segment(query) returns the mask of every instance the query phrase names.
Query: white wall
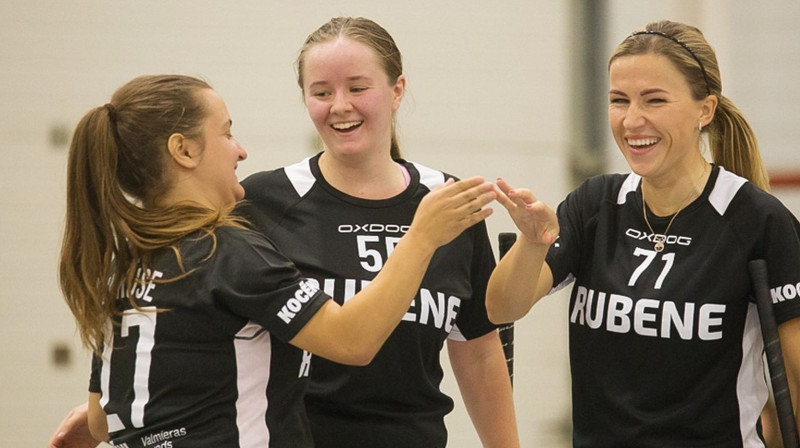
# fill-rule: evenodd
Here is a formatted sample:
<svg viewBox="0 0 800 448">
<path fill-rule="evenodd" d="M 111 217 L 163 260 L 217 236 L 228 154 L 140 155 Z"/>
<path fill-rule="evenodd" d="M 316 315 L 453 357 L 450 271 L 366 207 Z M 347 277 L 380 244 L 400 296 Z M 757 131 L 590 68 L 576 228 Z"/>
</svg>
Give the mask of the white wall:
<svg viewBox="0 0 800 448">
<path fill-rule="evenodd" d="M 490 2 L 407 0 L 403 2 L 352 0 L 341 2 L 212 1 L 146 0 L 131 2 L 100 0 L 43 1 L 3 0 L 0 30 L 0 183 L 3 189 L 0 225 L 0 342 L 0 446 L 43 446 L 66 411 L 86 398 L 87 359 L 75 336 L 74 325 L 58 290 L 56 268 L 63 221 L 66 146 L 49 142 L 52 129 L 70 131 L 87 109 L 105 103 L 116 87 L 142 73 L 177 72 L 204 76 L 226 99 L 238 140 L 249 150 L 249 159 L 240 167 L 240 176 L 289 163 L 309 154 L 314 132 L 301 103 L 292 64 L 305 35 L 334 15 L 361 15 L 375 19 L 392 33 L 404 55 L 410 91 L 398 114 L 401 143 L 407 158 L 463 176 L 480 174 L 492 179 L 500 174 L 514 184 L 530 187 L 553 206 L 567 193 L 567 149 L 570 145 L 570 75 L 568 43 L 575 31 L 570 21 L 570 3 L 557 0 L 510 0 L 490 6 Z M 796 0 L 783 0 L 756 7 L 745 1 L 609 1 L 610 35 L 606 53 L 630 31 L 655 18 L 676 18 L 700 25 L 719 52 L 727 91 L 753 121 L 769 166 L 799 165 L 790 142 L 798 142 L 798 42 L 792 26 L 800 17 Z M 517 324 L 515 390 L 523 447 L 569 446 L 562 440 L 569 426 L 569 382 L 566 349 L 566 292 L 544 300 L 531 315 Z M 448 419 L 453 448 L 479 447 L 450 375 L 443 387 L 457 399 L 457 409 Z M 63 344 L 73 352 L 70 364 L 58 368 L 51 360 L 52 349 Z M 513 228 L 500 209 L 489 221 L 491 235 Z M 625 169 L 609 139 L 609 157 L 614 171 Z"/>
</svg>

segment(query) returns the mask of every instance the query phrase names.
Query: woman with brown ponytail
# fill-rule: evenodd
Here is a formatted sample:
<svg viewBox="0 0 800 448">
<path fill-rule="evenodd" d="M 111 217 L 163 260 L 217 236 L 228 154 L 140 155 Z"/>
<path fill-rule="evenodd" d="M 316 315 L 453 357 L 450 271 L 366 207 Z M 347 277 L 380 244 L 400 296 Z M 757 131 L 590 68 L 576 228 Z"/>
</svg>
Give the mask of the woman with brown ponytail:
<svg viewBox="0 0 800 448">
<path fill-rule="evenodd" d="M 447 183 L 424 197 L 407 232 L 398 242 L 379 276 L 344 305 L 338 305 L 312 280 L 302 278 L 293 263 L 260 234 L 246 229 L 247 223 L 229 213 L 244 194 L 234 171 L 247 154 L 231 134 L 231 120 L 222 98 L 205 82 L 183 75 L 159 75 L 138 77 L 117 90 L 108 104 L 90 110 L 77 126 L 69 153 L 66 226 L 62 250 L 60 279 L 65 298 L 74 315 L 84 344 L 94 352 L 88 409 L 88 429 L 67 428 L 70 434 L 55 434 L 50 446 L 89 446 L 110 438 L 115 446 L 313 447 L 303 402 L 308 359 L 303 350 L 347 364 L 363 365 L 369 362 L 409 308 L 435 250 L 492 213 L 486 206 L 495 196 L 493 186 L 479 178 Z"/>
<path fill-rule="evenodd" d="M 508 210 L 522 235 L 494 271 L 487 292 L 487 310 L 494 323 L 520 319 L 541 297 L 574 281 L 569 307 L 569 324 L 573 407 L 573 447 L 764 447 L 757 423 L 769 395 L 762 364 L 763 343 L 748 273 L 748 262 L 757 258 L 766 260 L 782 347 L 796 347 L 800 342 L 800 222 L 768 192 L 768 181 L 753 132 L 742 114 L 724 94 L 714 51 L 697 28 L 665 20 L 651 24 L 627 37 L 615 50 L 609 61 L 609 120 L 613 135 L 632 172 L 591 178 L 568 196 L 555 213 L 526 189 L 516 190 L 501 180 L 499 200 Z M 788 348 L 784 353 L 792 393 L 800 392 L 800 351 Z M 713 163 L 707 162 L 701 150 L 704 135 L 709 141 Z"/>
</svg>

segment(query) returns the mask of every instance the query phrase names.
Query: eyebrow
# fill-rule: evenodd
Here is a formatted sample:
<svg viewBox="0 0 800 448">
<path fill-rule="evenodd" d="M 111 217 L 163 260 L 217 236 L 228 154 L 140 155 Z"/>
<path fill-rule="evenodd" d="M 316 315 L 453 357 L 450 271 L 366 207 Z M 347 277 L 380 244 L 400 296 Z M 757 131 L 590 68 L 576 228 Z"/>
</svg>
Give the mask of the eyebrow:
<svg viewBox="0 0 800 448">
<path fill-rule="evenodd" d="M 651 88 L 649 89 L 645 89 L 638 94 L 641 96 L 658 93 L 669 93 L 669 91 L 665 89 L 659 88 Z M 614 95 L 628 96 L 624 91 L 613 89 L 609 91 L 610 95 L 616 94 Z"/>
<path fill-rule="evenodd" d="M 362 80 L 372 81 L 372 78 L 362 75 L 358 75 L 354 76 L 346 77 L 346 81 L 350 82 L 357 81 L 364 81 Z M 309 84 L 309 88 L 310 88 L 322 85 L 326 85 L 331 82 L 324 80 L 320 80 L 322 81 L 317 81 Z"/>
<path fill-rule="evenodd" d="M 649 89 L 646 89 L 639 93 L 642 95 L 642 96 L 655 93 L 668 93 L 670 92 L 665 89 L 659 88 L 653 88 Z"/>
</svg>

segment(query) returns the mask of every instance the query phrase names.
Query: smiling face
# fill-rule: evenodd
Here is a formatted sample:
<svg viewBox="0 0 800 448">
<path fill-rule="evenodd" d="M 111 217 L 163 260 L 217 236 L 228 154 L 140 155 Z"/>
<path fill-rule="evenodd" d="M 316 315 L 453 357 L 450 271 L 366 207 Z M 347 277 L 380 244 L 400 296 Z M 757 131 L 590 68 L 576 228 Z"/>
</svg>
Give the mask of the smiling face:
<svg viewBox="0 0 800 448">
<path fill-rule="evenodd" d="M 231 133 L 232 122 L 225 104 L 221 96 L 211 89 L 203 89 L 200 94 L 204 99 L 207 115 L 203 123 L 201 136 L 197 139 L 203 147 L 199 155 L 200 161 L 197 166 L 196 174 L 201 182 L 202 188 L 207 199 L 213 204 L 218 207 L 230 205 L 244 198 L 244 191 L 238 180 L 235 171 L 239 162 L 246 158 L 247 154 Z"/>
<path fill-rule="evenodd" d="M 707 125 L 713 117 L 713 108 L 708 99 L 694 100 L 684 77 L 666 57 L 649 53 L 645 54 L 619 57 L 612 62 L 609 71 L 610 88 L 609 95 L 609 116 L 610 126 L 616 142 L 632 170 L 641 176 L 652 179 L 674 179 L 685 175 L 700 154 L 699 124 Z"/>
<path fill-rule="evenodd" d="M 308 112 L 328 151 L 340 157 L 389 154 L 394 112 L 399 107 L 405 88 L 405 77 L 401 75 L 395 82 L 389 80 L 374 51 L 365 45 L 344 36 L 312 46 L 305 54 L 303 68 L 303 93 Z"/>
</svg>

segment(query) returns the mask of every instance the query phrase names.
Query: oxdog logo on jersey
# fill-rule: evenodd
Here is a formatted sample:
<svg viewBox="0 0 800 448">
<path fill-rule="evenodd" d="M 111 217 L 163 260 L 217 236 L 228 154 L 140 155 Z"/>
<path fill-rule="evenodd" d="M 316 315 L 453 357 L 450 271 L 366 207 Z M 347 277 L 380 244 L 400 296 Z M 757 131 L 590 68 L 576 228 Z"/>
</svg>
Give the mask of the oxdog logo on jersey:
<svg viewBox="0 0 800 448">
<path fill-rule="evenodd" d="M 277 314 L 285 323 L 289 324 L 296 315 L 302 308 L 303 304 L 307 303 L 318 291 L 318 287 L 311 285 L 307 279 L 300 282 L 298 289 L 295 292 L 294 296 L 287 300 L 286 302 Z"/>
</svg>

